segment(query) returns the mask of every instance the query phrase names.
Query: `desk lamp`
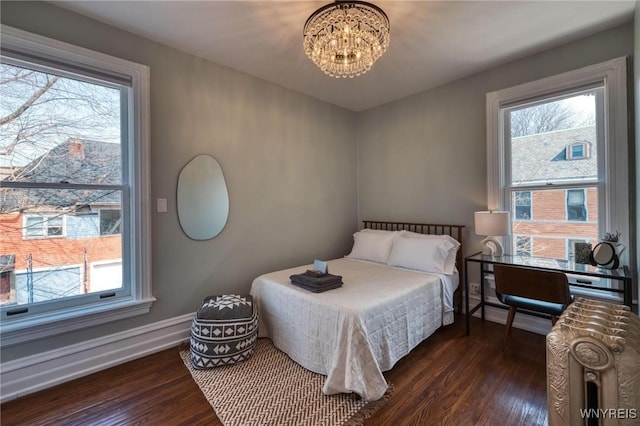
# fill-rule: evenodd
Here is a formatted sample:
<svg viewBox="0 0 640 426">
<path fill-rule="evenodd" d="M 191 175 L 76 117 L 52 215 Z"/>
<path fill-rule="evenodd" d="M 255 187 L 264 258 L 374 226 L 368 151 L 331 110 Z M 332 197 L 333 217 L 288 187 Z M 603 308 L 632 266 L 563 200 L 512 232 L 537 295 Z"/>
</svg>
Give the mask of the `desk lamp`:
<svg viewBox="0 0 640 426">
<path fill-rule="evenodd" d="M 488 254 L 494 256 L 501 256 L 504 252 L 503 245 L 497 237 L 507 236 L 509 232 L 509 212 L 505 211 L 479 211 L 474 213 L 475 225 L 475 231 L 476 235 L 486 236 L 481 243 L 483 247 L 483 254 Z"/>
</svg>

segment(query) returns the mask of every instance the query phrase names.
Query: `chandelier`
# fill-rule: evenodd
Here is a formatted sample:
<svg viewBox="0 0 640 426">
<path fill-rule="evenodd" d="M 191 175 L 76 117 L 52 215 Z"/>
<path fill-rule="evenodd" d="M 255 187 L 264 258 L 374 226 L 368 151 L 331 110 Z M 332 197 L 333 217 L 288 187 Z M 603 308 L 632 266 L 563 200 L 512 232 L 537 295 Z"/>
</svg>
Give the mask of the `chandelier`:
<svg viewBox="0 0 640 426">
<path fill-rule="evenodd" d="M 305 53 L 322 71 L 333 77 L 344 78 L 358 76 L 368 71 L 376 60 L 380 58 L 389 45 L 389 31 L 390 27 L 388 17 L 378 6 L 362 1 L 336 1 L 317 10 L 310 16 L 304 26 L 303 35 L 303 45 Z"/>
</svg>

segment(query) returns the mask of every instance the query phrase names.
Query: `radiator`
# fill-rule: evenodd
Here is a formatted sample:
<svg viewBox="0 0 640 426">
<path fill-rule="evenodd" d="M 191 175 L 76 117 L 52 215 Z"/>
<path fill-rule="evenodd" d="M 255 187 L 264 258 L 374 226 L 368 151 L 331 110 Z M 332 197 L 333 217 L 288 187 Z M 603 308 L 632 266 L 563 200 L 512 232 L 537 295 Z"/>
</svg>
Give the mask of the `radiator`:
<svg viewBox="0 0 640 426">
<path fill-rule="evenodd" d="M 580 298 L 570 305 L 560 317 L 546 338 L 547 364 L 547 389 L 549 426 L 640 425 L 640 319 L 625 306 Z"/>
</svg>

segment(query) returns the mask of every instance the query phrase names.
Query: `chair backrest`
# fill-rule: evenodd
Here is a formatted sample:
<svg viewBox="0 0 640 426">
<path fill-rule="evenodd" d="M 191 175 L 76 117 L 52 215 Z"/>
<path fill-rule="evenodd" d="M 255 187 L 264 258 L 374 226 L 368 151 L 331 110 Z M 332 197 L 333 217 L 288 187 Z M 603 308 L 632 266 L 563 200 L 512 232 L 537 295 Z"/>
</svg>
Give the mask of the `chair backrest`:
<svg viewBox="0 0 640 426">
<path fill-rule="evenodd" d="M 538 270 L 512 266 L 495 264 L 494 267 L 494 272 L 496 291 L 504 295 L 510 295 L 539 300 L 554 303 L 568 305 L 571 301 L 567 276 L 562 272 Z"/>
</svg>

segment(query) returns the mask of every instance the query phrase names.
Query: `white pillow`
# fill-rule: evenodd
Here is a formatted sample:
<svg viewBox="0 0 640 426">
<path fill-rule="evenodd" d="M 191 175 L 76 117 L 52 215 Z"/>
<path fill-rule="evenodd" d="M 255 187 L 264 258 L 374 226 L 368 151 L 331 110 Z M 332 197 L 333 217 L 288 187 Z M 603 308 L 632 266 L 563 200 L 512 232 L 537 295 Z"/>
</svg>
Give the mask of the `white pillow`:
<svg viewBox="0 0 640 426">
<path fill-rule="evenodd" d="M 449 275 L 454 272 L 456 254 L 459 244 L 455 244 L 446 238 L 437 238 L 440 236 L 428 236 L 436 238 L 426 238 L 426 235 L 419 237 L 409 236 L 405 234 L 400 234 L 394 241 L 392 249 L 388 259 L 387 264 L 391 266 L 395 266 L 427 272 L 441 273 Z"/>
<path fill-rule="evenodd" d="M 445 262 L 445 270 L 448 275 L 452 274 L 456 267 L 456 262 L 457 252 L 461 244 L 458 240 L 449 235 L 422 234 L 403 230 L 399 232 L 399 235 L 403 236 L 419 238 L 436 239 L 447 241 L 454 245 L 455 249 L 451 248 L 449 250 L 449 254 Z"/>
<path fill-rule="evenodd" d="M 386 263 L 395 237 L 398 232 L 392 231 L 386 231 L 365 229 L 361 231 L 354 233 L 354 244 L 351 253 L 346 257 L 382 263 Z"/>
</svg>

